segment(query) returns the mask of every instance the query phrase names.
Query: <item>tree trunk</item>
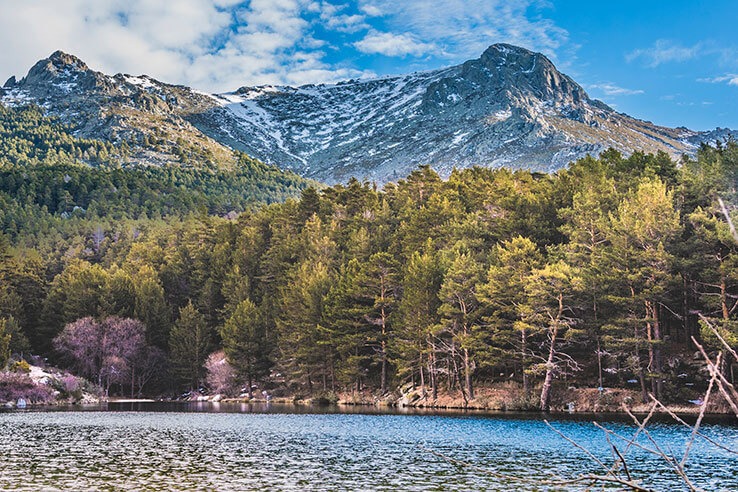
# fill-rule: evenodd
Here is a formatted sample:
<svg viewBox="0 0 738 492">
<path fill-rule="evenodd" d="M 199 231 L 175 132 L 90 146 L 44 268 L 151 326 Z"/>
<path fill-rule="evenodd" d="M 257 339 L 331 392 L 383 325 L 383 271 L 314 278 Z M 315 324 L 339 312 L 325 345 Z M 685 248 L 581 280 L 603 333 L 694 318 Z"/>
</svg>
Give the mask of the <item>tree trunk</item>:
<svg viewBox="0 0 738 492">
<path fill-rule="evenodd" d="M 727 321 L 729 319 L 730 313 L 727 301 L 727 283 L 725 275 L 721 275 L 720 292 L 721 304 L 723 320 Z"/>
<path fill-rule="evenodd" d="M 655 395 L 658 400 L 663 396 L 663 366 L 661 346 L 662 335 L 658 305 L 654 305 L 653 309 L 654 317 L 654 336 L 656 344 L 654 348 L 654 360 L 655 364 L 654 368 L 657 375 L 656 380 L 656 388 Z"/>
<path fill-rule="evenodd" d="M 435 344 L 432 340 L 431 336 L 429 334 L 428 340 L 428 344 L 430 348 L 430 353 L 428 359 L 428 368 L 433 399 L 437 399 L 438 395 L 437 365 L 436 354 L 436 349 Z"/>
<path fill-rule="evenodd" d="M 647 387 L 646 388 L 646 383 L 645 372 L 642 366 L 641 365 L 639 372 L 639 378 L 642 394 L 642 401 L 643 403 L 647 403 L 649 401 Z M 640 365 L 640 360 L 639 363 Z"/>
<path fill-rule="evenodd" d="M 474 400 L 474 393 L 472 383 L 470 358 L 468 349 L 464 348 L 463 350 L 464 358 L 465 384 L 467 393 L 470 400 Z"/>
<path fill-rule="evenodd" d="M 523 390 L 527 399 L 530 394 L 530 390 L 527 372 L 526 373 L 527 363 L 526 355 L 527 349 L 527 337 L 525 328 L 521 328 L 521 360 L 522 378 Z"/>
<path fill-rule="evenodd" d="M 557 339 L 559 327 L 558 321 L 554 321 L 551 337 L 550 348 L 546 366 L 546 373 L 542 388 L 540 400 L 541 407 L 541 411 L 548 412 L 550 408 L 550 392 L 553 378 L 554 364 L 554 359 L 556 351 L 555 347 Z"/>
<path fill-rule="evenodd" d="M 420 384 L 421 394 L 424 398 L 426 394 L 425 381 L 424 371 L 422 359 L 422 354 L 421 354 L 419 372 L 420 380 Z"/>
<path fill-rule="evenodd" d="M 602 357 L 599 336 L 597 339 L 597 350 L 598 372 L 598 387 L 603 389 L 602 361 Z"/>
<path fill-rule="evenodd" d="M 381 343 L 382 360 L 381 361 L 381 392 L 384 396 L 387 390 L 387 368 L 386 345 L 386 341 L 383 339 Z"/>
<path fill-rule="evenodd" d="M 661 362 L 661 352 L 659 344 L 661 337 L 659 319 L 656 304 L 651 301 L 645 301 L 646 312 L 646 316 L 648 320 L 646 324 L 649 356 L 649 371 L 656 376 L 651 378 L 651 390 L 656 398 L 660 398 L 663 386 L 661 372 L 662 365 Z"/>
</svg>

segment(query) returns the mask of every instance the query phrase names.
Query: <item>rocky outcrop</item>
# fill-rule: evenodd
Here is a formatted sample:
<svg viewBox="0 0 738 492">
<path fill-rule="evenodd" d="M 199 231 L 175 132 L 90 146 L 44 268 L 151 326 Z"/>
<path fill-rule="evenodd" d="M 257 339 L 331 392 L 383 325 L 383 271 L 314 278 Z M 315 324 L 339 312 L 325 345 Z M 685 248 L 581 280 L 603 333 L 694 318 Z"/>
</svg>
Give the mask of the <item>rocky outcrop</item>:
<svg viewBox="0 0 738 492">
<path fill-rule="evenodd" d="M 37 63 L 23 79 L 7 81 L 1 100 L 6 104 L 37 103 L 72 126 L 78 136 L 124 142 L 132 148 L 130 161 L 156 164 L 176 160 L 183 141 L 199 149 L 199 155 L 227 158 L 231 149 L 239 149 L 259 159 L 329 183 L 345 181 L 351 176 L 385 182 L 403 177 L 420 164 L 429 164 L 445 176 L 455 167 L 462 168 L 476 165 L 550 171 L 562 168 L 575 159 L 613 147 L 625 153 L 663 151 L 675 156 L 695 152 L 701 142 L 711 142 L 734 134 L 727 129 L 704 132 L 662 127 L 618 113 L 600 101 L 591 99 L 580 85 L 557 69 L 546 56 L 512 45 L 494 44 L 478 58 L 450 68 L 369 80 L 354 80 L 328 85 L 242 87 L 231 93 L 207 95 L 185 87 L 165 84 L 145 76 L 106 75 L 92 70 L 74 56 L 58 52 Z M 157 143 L 155 152 L 143 149 L 153 138 Z"/>
</svg>

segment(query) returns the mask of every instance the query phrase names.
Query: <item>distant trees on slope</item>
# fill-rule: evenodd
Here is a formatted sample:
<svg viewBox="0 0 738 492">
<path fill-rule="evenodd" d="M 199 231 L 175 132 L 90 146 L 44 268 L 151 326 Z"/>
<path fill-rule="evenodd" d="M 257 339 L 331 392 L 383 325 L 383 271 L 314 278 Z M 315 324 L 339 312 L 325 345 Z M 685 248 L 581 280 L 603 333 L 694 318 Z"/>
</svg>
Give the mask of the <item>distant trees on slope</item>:
<svg viewBox="0 0 738 492">
<path fill-rule="evenodd" d="M 572 163 L 569 168 L 550 175 L 500 169 L 455 170 L 445 182 L 428 167 L 421 167 L 402 180 L 381 189 L 357 180 L 323 189 L 304 188 L 300 198 L 246 210 L 235 218 L 219 217 L 217 207 L 197 216 L 161 214 L 160 197 L 124 200 L 101 215 L 79 217 L 74 228 L 57 227 L 59 194 L 45 194 L 40 179 L 20 190 L 1 183 L 15 223 L 0 251 L 0 318 L 14 319 L 34 348 L 54 355 L 50 341 L 79 320 L 98 324 L 112 316 L 141 320 L 145 344 L 167 353 L 171 375 L 186 389 L 205 380 L 204 365 L 209 354 L 221 349 L 247 390 L 258 381 L 280 381 L 297 393 L 343 390 L 386 392 L 409 382 L 431 397 L 445 391 L 457 391 L 467 399 L 475 399 L 477 386 L 511 380 L 528 392 L 531 404 L 546 410 L 558 384 L 633 387 L 667 400 L 686 401 L 705 388 L 700 366 L 693 362 L 690 336 L 701 336 L 699 313 L 707 315 L 731 341 L 738 339 L 735 317 L 738 294 L 736 247 L 716 198 L 734 203 L 738 146 L 731 142 L 714 147 L 702 146 L 696 159 L 673 162 L 667 155 L 635 153 L 626 158 L 613 150 Z M 72 201 L 109 186 L 86 186 L 88 194 L 80 192 L 83 178 L 123 189 L 116 170 L 98 175 L 87 170 L 69 174 L 75 184 Z M 130 193 L 158 182 L 154 171 L 138 175 Z M 22 183 L 35 169 L 0 169 L 0 174 Z M 52 218 L 47 226 L 36 225 L 37 212 Z M 731 375 L 736 361 L 724 362 L 725 374 Z M 129 205 L 146 218 L 126 214 Z M 43 229 L 50 239 L 33 242 Z M 176 170 L 159 170 L 176 180 Z"/>
</svg>

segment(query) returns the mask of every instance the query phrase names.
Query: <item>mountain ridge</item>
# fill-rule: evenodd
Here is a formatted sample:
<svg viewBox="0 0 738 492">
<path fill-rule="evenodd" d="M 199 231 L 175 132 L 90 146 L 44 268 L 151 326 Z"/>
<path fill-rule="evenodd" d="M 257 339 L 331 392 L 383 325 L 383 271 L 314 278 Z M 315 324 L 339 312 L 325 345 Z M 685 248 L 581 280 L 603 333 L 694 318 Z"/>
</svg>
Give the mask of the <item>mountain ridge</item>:
<svg viewBox="0 0 738 492">
<path fill-rule="evenodd" d="M 429 164 L 444 176 L 453 168 L 474 166 L 524 168 L 539 171 L 556 171 L 575 159 L 613 147 L 623 152 L 666 152 L 675 157 L 695 152 L 700 143 L 727 137 L 733 131 L 719 128 L 706 132 L 664 127 L 625 115 L 590 97 L 580 84 L 559 71 L 545 55 L 507 44 L 493 44 L 478 58 L 455 66 L 409 74 L 296 87 L 284 86 L 243 86 L 231 92 L 210 95 L 181 85 L 166 84 L 147 76 L 107 75 L 91 70 L 80 58 L 59 51 L 36 63 L 22 80 L 9 79 L 0 93 L 0 101 L 7 105 L 37 104 L 72 126 L 76 135 L 130 144 L 132 161 L 157 165 L 189 155 L 191 159 L 227 160 L 230 149 L 237 149 L 265 162 L 329 183 L 345 181 L 351 176 L 384 182 L 402 178 L 420 164 Z M 154 138 L 161 152 L 152 152 L 137 144 Z"/>
</svg>

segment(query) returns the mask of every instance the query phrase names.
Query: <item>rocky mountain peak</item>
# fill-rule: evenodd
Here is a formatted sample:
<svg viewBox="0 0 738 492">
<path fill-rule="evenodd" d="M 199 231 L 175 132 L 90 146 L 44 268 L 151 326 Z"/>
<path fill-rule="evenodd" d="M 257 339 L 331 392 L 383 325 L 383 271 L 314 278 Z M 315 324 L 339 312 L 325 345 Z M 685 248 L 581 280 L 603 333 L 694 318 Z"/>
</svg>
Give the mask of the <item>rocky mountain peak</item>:
<svg viewBox="0 0 738 492">
<path fill-rule="evenodd" d="M 581 86 L 557 69 L 546 55 L 508 44 L 493 44 L 477 58 L 456 66 L 383 78 L 296 87 L 284 86 L 244 86 L 230 93 L 208 95 L 183 87 L 161 83 L 147 76 L 107 75 L 90 69 L 80 59 L 60 51 L 37 63 L 21 81 L 11 78 L 0 92 L 0 103 L 7 105 L 37 104 L 73 127 L 75 134 L 87 138 L 100 138 L 133 146 L 135 158 L 148 164 L 182 158 L 182 144 L 199 147 L 214 155 L 227 155 L 234 148 L 259 159 L 329 183 L 345 181 L 352 176 L 385 182 L 405 176 L 419 164 L 429 164 L 445 176 L 455 167 L 481 166 L 555 170 L 580 157 L 613 147 L 625 153 L 640 150 L 647 152 L 665 151 L 673 155 L 693 152 L 699 143 L 730 132 L 702 132 L 665 128 L 615 112 L 605 104 L 590 98 Z M 148 149 L 135 150 L 136 142 L 157 141 L 156 156 Z"/>
<path fill-rule="evenodd" d="M 89 68 L 82 60 L 72 55 L 60 51 L 56 51 L 47 58 L 39 61 L 31 68 L 27 76 L 18 83 L 24 85 L 49 82 L 54 79 L 65 78 L 82 73 L 88 72 Z"/>
<path fill-rule="evenodd" d="M 28 74 L 19 81 L 9 80 L 6 84 L 6 89 L 18 91 L 31 95 L 40 103 L 44 103 L 48 99 L 79 96 L 92 90 L 109 90 L 111 86 L 108 76 L 90 69 L 85 62 L 73 55 L 60 51 L 56 51 L 47 58 L 40 60 L 29 70 Z"/>
<path fill-rule="evenodd" d="M 528 70 L 534 65 L 534 61 L 540 58 L 545 59 L 552 68 L 553 65 L 545 56 L 540 53 L 533 52 L 527 49 L 520 47 L 503 43 L 498 43 L 490 46 L 484 51 L 480 57 L 481 61 L 491 68 L 501 66 L 518 66 L 523 70 Z"/>
<path fill-rule="evenodd" d="M 466 63 L 470 68 L 475 66 L 490 73 L 491 83 L 501 86 L 507 86 L 512 92 L 523 93 L 528 93 L 543 101 L 547 101 L 573 105 L 579 105 L 583 102 L 590 102 L 589 97 L 584 89 L 570 78 L 559 71 L 548 57 L 541 53 L 533 52 L 524 48 L 506 44 L 494 44 L 487 49 L 478 60 L 472 60 Z"/>
<path fill-rule="evenodd" d="M 57 50 L 48 57 L 47 61 L 49 62 L 58 69 L 70 68 L 82 71 L 86 71 L 89 70 L 88 66 L 80 59 L 73 55 L 64 52 L 60 50 Z"/>
</svg>

